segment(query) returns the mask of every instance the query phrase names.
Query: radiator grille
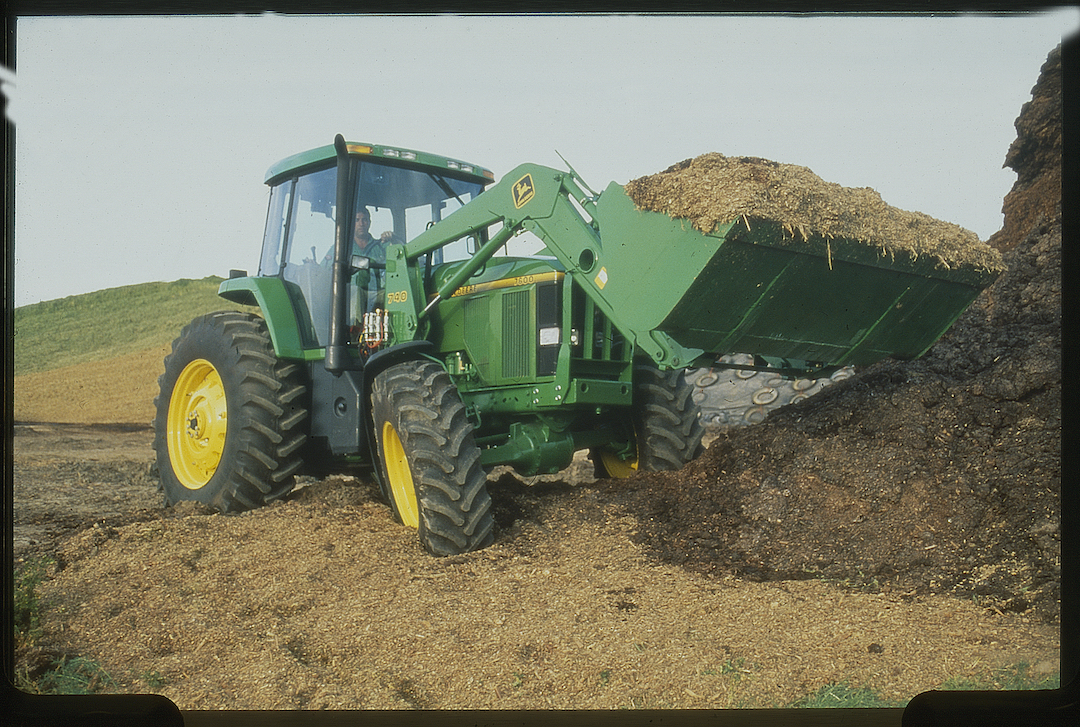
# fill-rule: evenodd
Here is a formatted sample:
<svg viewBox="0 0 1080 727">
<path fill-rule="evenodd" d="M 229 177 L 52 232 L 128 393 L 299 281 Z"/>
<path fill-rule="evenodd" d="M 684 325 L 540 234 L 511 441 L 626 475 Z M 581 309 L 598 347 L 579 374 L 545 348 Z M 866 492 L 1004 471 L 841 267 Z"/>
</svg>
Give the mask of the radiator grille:
<svg viewBox="0 0 1080 727">
<path fill-rule="evenodd" d="M 488 353 L 490 344 L 489 319 L 489 303 L 487 299 L 467 299 L 464 304 L 464 335 L 466 346 L 474 363 L 483 369 L 487 368 L 490 361 Z"/>
<path fill-rule="evenodd" d="M 502 326 L 503 376 L 509 378 L 529 376 L 529 355 L 534 349 L 534 333 L 530 325 L 529 305 L 530 295 L 528 289 L 520 291 L 508 292 L 503 295 Z"/>
</svg>

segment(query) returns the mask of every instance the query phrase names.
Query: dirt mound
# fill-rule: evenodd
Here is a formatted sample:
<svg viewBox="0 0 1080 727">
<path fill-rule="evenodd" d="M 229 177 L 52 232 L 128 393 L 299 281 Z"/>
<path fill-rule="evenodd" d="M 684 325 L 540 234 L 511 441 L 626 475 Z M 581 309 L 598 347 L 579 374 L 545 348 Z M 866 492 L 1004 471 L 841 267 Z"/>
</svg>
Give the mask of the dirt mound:
<svg viewBox="0 0 1080 727">
<path fill-rule="evenodd" d="M 687 219 L 699 230 L 708 234 L 718 226 L 741 218 L 774 220 L 783 224 L 793 236 L 797 231 L 803 240 L 816 233 L 828 238 L 848 238 L 895 253 L 932 256 L 949 268 L 963 265 L 996 272 L 1004 270 L 999 252 L 980 242 L 975 234 L 952 223 L 943 222 L 922 213 L 902 210 L 886 204 L 875 190 L 868 188 L 848 188 L 822 180 L 808 168 L 754 157 L 728 157 L 718 153 L 707 153 L 674 165 L 660 173 L 632 180 L 624 186 L 637 208 L 660 212 L 673 217 Z"/>
<path fill-rule="evenodd" d="M 1004 258 L 1008 268 L 925 357 L 915 362 L 885 361 L 805 401 L 774 413 L 759 427 L 723 432 L 704 457 L 680 473 L 643 474 L 630 483 L 613 483 L 606 489 L 643 523 L 638 536 L 659 558 L 708 573 L 733 573 L 760 580 L 823 578 L 908 593 L 947 592 L 1015 612 L 1033 609 L 1046 621 L 1058 618 L 1060 567 L 1061 327 L 1061 188 L 1047 182 L 1061 172 L 1058 159 L 1040 174 L 1031 166 L 1055 158 L 1045 151 L 1060 141 L 1060 127 L 1028 121 L 1060 100 L 1060 75 L 1052 55 L 1034 91 L 1041 103 L 1026 104 L 1017 129 L 1035 129 L 1033 138 L 1010 149 L 1010 164 L 1026 172 L 1018 194 L 1057 193 L 1038 204 L 1055 212 L 1038 216 Z"/>
</svg>

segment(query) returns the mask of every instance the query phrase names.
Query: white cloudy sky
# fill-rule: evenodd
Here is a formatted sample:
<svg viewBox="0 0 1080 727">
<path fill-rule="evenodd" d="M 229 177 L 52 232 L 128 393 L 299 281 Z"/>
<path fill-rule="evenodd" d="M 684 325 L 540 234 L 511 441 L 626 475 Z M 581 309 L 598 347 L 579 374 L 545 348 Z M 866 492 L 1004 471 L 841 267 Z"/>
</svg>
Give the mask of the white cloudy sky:
<svg viewBox="0 0 1080 727">
<path fill-rule="evenodd" d="M 351 140 L 400 145 L 473 161 L 502 175 L 523 161 L 562 167 L 561 153 L 594 189 L 662 170 L 674 162 L 706 152 L 757 156 L 808 167 L 827 181 L 875 188 L 891 204 L 961 224 L 985 239 L 1002 226 L 1001 202 L 1016 176 L 1002 166 L 1018 115 L 1050 50 L 1080 26 L 1080 10 L 1068 8 L 1047 13 L 1003 16 L 899 17 L 565 17 L 284 17 L 280 16 L 19 18 L 14 85 L 3 85 L 16 131 L 15 304 L 20 305 L 129 284 L 227 274 L 230 268 L 256 269 L 267 199 L 264 172 L 283 156 L 331 142 L 337 132 Z"/>
</svg>

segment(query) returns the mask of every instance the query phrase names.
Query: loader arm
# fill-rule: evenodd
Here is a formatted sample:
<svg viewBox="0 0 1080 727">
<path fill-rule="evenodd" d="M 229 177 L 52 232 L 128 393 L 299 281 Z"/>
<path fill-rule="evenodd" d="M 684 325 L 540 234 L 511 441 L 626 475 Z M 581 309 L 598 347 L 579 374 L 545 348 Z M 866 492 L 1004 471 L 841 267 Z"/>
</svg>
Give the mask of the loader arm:
<svg viewBox="0 0 1080 727">
<path fill-rule="evenodd" d="M 419 235 L 397 252 L 400 261 L 410 263 L 436 249 L 498 223 L 502 223 L 502 229 L 483 245 L 455 275 L 445 281 L 423 308 L 414 302 L 412 313 L 403 310 L 407 330 L 415 330 L 441 301 L 449 297 L 474 274 L 483 268 L 494 254 L 514 235 L 523 230 L 534 233 L 601 310 L 637 348 L 646 353 L 662 368 L 677 368 L 687 366 L 703 353 L 702 349 L 684 347 L 661 331 L 637 325 L 602 294 L 607 281 L 603 245 L 596 216 L 595 196 L 585 192 L 573 174 L 534 164 L 523 164 L 511 171 L 498 183 L 439 223 Z M 417 290 L 412 299 L 420 300 Z M 393 285 L 388 274 L 388 286 Z"/>
</svg>

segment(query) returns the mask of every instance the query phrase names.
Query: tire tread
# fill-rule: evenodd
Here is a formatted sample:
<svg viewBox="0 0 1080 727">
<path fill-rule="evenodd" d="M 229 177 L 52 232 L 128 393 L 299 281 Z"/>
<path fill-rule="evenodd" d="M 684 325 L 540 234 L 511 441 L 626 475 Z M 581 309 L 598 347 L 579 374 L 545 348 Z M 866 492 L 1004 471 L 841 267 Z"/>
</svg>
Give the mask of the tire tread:
<svg viewBox="0 0 1080 727">
<path fill-rule="evenodd" d="M 473 438 L 472 425 L 464 414 L 464 406 L 450 377 L 440 365 L 430 362 L 406 362 L 389 368 L 376 379 L 373 392 L 373 411 L 376 417 L 376 433 L 381 438 L 381 421 L 390 418 L 406 450 L 413 476 L 420 513 L 419 534 L 422 546 L 432 554 L 441 556 L 458 554 L 486 547 L 493 541 L 494 521 L 486 485 L 486 474 L 480 464 L 479 450 Z M 383 466 L 383 478 L 388 477 Z"/>
</svg>

